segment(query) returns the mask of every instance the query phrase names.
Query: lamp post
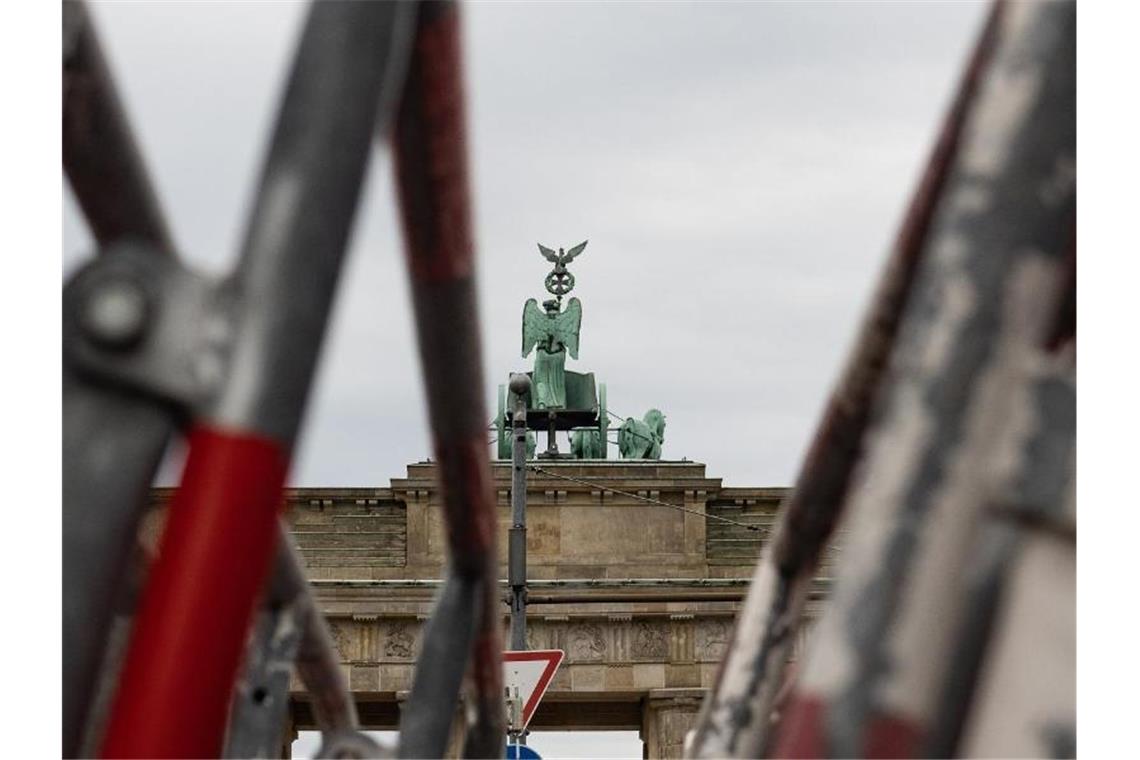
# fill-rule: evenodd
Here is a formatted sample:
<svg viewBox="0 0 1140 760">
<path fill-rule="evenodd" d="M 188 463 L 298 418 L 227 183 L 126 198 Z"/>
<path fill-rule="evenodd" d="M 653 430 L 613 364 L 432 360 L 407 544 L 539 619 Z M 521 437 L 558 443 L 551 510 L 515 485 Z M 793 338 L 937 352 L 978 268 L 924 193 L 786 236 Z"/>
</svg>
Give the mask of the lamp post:
<svg viewBox="0 0 1140 760">
<path fill-rule="evenodd" d="M 532 384 L 528 375 L 519 373 L 512 376 L 509 386 L 516 400 L 511 414 L 512 454 L 512 487 L 511 491 L 512 525 L 509 531 L 508 560 L 508 580 L 511 592 L 510 649 L 517 651 L 526 650 L 526 563 L 526 492 L 527 478 L 526 474 L 527 398 Z M 512 743 L 525 744 L 525 733 L 517 730 L 517 716 L 521 716 L 521 704 L 516 704 L 514 710 L 507 710 L 511 717 L 510 730 Z M 507 696 L 518 702 L 517 688 L 515 694 Z"/>
<path fill-rule="evenodd" d="M 526 374 L 514 374 L 511 379 L 509 387 L 515 398 L 515 406 L 512 412 L 512 523 L 509 533 L 508 579 L 511 590 L 511 610 L 510 647 L 517 651 L 526 649 L 526 523 L 526 444 L 527 422 L 526 399 L 531 387 L 531 381 Z"/>
</svg>

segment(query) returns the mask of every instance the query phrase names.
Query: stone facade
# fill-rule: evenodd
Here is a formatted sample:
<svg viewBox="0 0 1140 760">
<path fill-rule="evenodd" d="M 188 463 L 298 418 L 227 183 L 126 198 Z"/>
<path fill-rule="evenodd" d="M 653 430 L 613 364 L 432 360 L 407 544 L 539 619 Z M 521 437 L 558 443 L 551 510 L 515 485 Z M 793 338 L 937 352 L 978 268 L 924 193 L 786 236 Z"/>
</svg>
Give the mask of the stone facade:
<svg viewBox="0 0 1140 760">
<path fill-rule="evenodd" d="M 712 685 L 756 561 L 767 540 L 785 489 L 731 488 L 705 474 L 705 465 L 693 462 L 580 460 L 555 462 L 538 461 L 545 473 L 528 473 L 528 575 L 533 581 L 528 616 L 528 647 L 563 649 L 567 656 L 531 724 L 532 729 L 638 729 L 649 757 L 678 757 L 706 690 Z M 409 465 L 406 477 L 393 479 L 388 488 L 305 488 L 287 492 L 290 520 L 319 602 L 327 616 L 366 728 L 395 729 L 403 696 L 410 689 L 423 623 L 430 614 L 446 561 L 440 496 L 432 462 Z M 493 464 L 494 486 L 499 507 L 501 578 L 506 576 L 506 532 L 510 522 L 510 468 L 506 463 Z M 301 683 L 295 681 L 291 723 L 296 730 L 313 726 Z M 602 486 L 665 502 L 688 511 L 670 509 L 604 490 Z M 164 501 L 170 494 L 158 489 L 154 498 Z"/>
</svg>

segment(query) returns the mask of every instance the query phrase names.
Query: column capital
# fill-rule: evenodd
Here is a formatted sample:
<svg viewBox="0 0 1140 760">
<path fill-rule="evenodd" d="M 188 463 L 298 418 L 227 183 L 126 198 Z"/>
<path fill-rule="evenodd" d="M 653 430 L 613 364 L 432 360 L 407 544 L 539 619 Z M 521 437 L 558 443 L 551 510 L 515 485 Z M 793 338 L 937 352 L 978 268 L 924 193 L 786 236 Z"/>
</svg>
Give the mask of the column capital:
<svg viewBox="0 0 1140 760">
<path fill-rule="evenodd" d="M 673 758 L 682 756 L 686 737 L 695 726 L 702 702 L 709 690 L 698 688 L 659 688 L 648 690 L 643 703 L 641 737 L 645 744 L 646 757 L 655 760 L 659 758 Z"/>
</svg>

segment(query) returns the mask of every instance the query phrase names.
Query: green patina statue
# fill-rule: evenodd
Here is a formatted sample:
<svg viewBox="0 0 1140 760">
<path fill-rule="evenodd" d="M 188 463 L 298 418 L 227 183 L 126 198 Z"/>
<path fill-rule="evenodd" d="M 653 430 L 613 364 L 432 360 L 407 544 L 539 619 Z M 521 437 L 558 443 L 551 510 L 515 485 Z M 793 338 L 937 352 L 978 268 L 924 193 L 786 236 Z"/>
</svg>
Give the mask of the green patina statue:
<svg viewBox="0 0 1140 760">
<path fill-rule="evenodd" d="M 665 416 L 657 409 L 650 409 L 641 421 L 630 417 L 621 426 L 618 431 L 618 443 L 621 457 L 628 459 L 660 459 L 664 442 Z"/>
<path fill-rule="evenodd" d="M 535 409 L 564 408 L 566 404 L 565 369 L 567 352 L 576 359 L 578 355 L 579 332 L 581 321 L 581 305 L 579 299 L 571 298 L 565 311 L 561 311 L 559 302 L 552 299 L 544 302 L 545 314 L 538 307 L 536 299 L 530 298 L 524 306 L 522 356 L 527 357 L 535 348 L 534 381 L 533 399 Z"/>
<path fill-rule="evenodd" d="M 577 360 L 582 310 L 579 299 L 571 297 L 564 312 L 561 308 L 562 297 L 574 287 L 574 279 L 565 266 L 584 250 L 588 243 L 584 242 L 567 252 L 560 248 L 557 252 L 538 244 L 542 255 L 556 265 L 545 280 L 546 289 L 557 297 L 543 302 L 544 311 L 539 309 L 536 299 L 530 298 L 524 305 L 522 325 L 522 355 L 524 359 L 536 348 L 533 376 L 533 406 L 539 409 L 566 408 L 565 362 L 567 353 Z"/>
<path fill-rule="evenodd" d="M 594 374 L 566 371 L 566 357 L 578 358 L 582 308 L 579 298 L 569 298 L 563 310 L 563 300 L 575 285 L 575 279 L 566 266 L 586 249 L 585 241 L 567 250 L 554 250 L 538 244 L 539 251 L 554 267 L 545 278 L 545 288 L 554 298 L 544 301 L 541 309 L 536 298 L 528 299 L 524 305 L 522 323 L 522 358 L 536 351 L 529 395 L 526 401 L 528 410 L 527 459 L 534 457 L 536 447 L 532 430 L 548 430 L 548 448 L 540 457 L 557 458 L 570 456 L 577 459 L 607 459 L 611 418 L 607 410 L 605 382 L 595 385 Z M 618 446 L 622 458 L 656 460 L 661 459 L 666 417 L 657 409 L 650 409 L 642 420 L 628 418 L 618 431 Z M 494 425 L 497 429 L 497 451 L 499 459 L 511 459 L 510 420 L 509 408 L 515 403 L 504 385 L 499 385 L 499 412 Z M 555 432 L 570 430 L 571 453 L 558 454 Z"/>
<path fill-rule="evenodd" d="M 497 447 L 497 458 L 502 459 L 512 459 L 510 427 L 506 404 L 507 397 L 505 385 L 499 385 L 499 408 L 495 423 L 491 426 L 497 428 L 497 434 L 494 442 Z M 527 459 L 534 459 L 536 451 L 536 438 L 533 432 L 527 429 L 525 442 Z"/>
<path fill-rule="evenodd" d="M 576 428 L 571 433 L 571 452 L 576 459 L 606 459 L 606 443 L 600 431 L 608 425 L 608 419 L 602 423 L 601 428 Z"/>
</svg>

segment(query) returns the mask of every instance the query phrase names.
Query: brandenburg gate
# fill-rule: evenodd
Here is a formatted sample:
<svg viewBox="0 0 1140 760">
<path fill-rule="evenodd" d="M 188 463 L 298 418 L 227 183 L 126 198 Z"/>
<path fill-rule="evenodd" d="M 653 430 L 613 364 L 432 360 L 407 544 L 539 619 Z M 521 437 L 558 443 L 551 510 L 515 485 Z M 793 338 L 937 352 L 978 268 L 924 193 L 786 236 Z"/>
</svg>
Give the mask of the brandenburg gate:
<svg viewBox="0 0 1140 760">
<path fill-rule="evenodd" d="M 785 489 L 725 487 L 697 462 L 650 460 L 536 460 L 540 470 L 528 475 L 528 647 L 563 649 L 567 655 L 529 727 L 533 730 L 639 730 L 646 757 L 677 757 L 707 689 L 711 686 L 756 559 L 766 541 Z M 301 488 L 288 491 L 288 514 L 320 606 L 328 618 L 365 729 L 392 730 L 397 727 L 401 702 L 410 687 L 422 629 L 445 569 L 445 539 L 434 463 L 421 461 L 384 488 Z M 511 476 L 509 462 L 493 465 L 500 524 L 500 576 L 505 579 Z M 284 753 L 299 730 L 316 729 L 303 687 L 295 679 Z M 635 499 L 634 495 L 681 507 L 687 512 Z M 155 489 L 158 504 L 170 498 L 169 490 Z M 504 627 L 510 610 L 503 601 Z"/>
</svg>

